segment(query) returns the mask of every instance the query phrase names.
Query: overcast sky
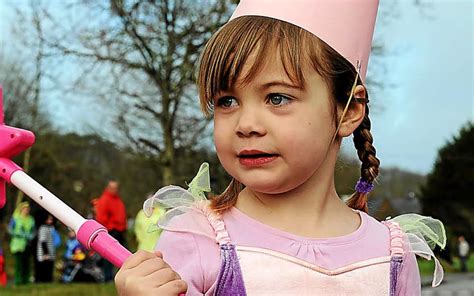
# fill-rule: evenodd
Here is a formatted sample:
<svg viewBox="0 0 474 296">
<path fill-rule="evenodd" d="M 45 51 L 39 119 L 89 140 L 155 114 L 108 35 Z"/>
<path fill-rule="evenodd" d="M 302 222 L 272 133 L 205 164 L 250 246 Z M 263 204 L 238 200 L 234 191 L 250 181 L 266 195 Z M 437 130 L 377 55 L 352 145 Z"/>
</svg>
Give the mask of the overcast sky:
<svg viewBox="0 0 474 296">
<path fill-rule="evenodd" d="M 369 77 L 377 81 L 384 81 L 385 87 L 381 90 L 372 90 L 369 84 L 370 99 L 375 106 L 371 113 L 374 144 L 383 167 L 395 166 L 421 173 L 428 173 L 433 166 L 438 149 L 454 136 L 464 124 L 474 119 L 473 44 L 473 0 L 449 0 L 423 1 L 429 5 L 420 10 L 413 6 L 411 0 L 400 0 L 395 14 L 386 18 L 378 17 L 375 31 L 375 39 L 382 42 L 385 47 L 385 54 L 382 59 L 371 59 L 369 63 Z M 67 130 L 80 130 L 91 118 L 83 114 L 92 113 L 88 105 L 71 104 L 58 99 L 48 98 L 53 120 Z M 9 26 L 11 22 L 11 7 L 5 3 L 27 3 L 22 0 L 0 0 L 0 48 L 4 49 L 8 46 Z M 383 0 L 379 11 L 385 11 L 392 7 L 393 1 Z M 351 142 L 346 141 L 344 149 L 355 156 Z"/>
<path fill-rule="evenodd" d="M 378 17 L 375 33 L 377 40 L 382 40 L 387 50 L 381 61 L 369 60 L 369 71 L 373 79 L 378 80 L 382 77 L 386 85 L 382 91 L 370 93 L 371 101 L 377 106 L 371 114 L 374 143 L 383 166 L 396 166 L 417 172 L 428 173 L 431 169 L 437 156 L 437 150 L 456 134 L 463 125 L 474 118 L 473 47 L 473 1 L 447 0 L 429 1 L 427 6 L 420 10 L 413 7 L 408 0 L 402 0 L 397 10 L 398 14 L 386 21 Z M 384 71 L 374 71 L 370 67 L 382 62 Z M 346 148 L 353 145 L 346 141 Z M 386 0 L 381 5 L 388 4 Z"/>
</svg>

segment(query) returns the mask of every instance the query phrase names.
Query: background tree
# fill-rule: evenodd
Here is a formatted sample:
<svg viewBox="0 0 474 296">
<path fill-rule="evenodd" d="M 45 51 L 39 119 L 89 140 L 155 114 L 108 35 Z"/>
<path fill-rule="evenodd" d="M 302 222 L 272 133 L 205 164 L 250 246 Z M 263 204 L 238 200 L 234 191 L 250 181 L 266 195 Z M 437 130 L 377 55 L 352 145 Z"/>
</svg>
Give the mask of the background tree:
<svg viewBox="0 0 474 296">
<path fill-rule="evenodd" d="M 426 184 L 422 188 L 422 195 L 423 209 L 425 213 L 440 219 L 452 230 L 454 235 L 465 235 L 469 240 L 474 241 L 474 199 L 472 198 L 474 185 L 474 150 L 472 146 L 474 142 L 474 124 L 470 121 L 460 130 L 459 135 L 456 136 L 443 147 L 439 151 L 437 159 L 432 172 L 428 175 Z"/>
<path fill-rule="evenodd" d="M 16 59 L 4 52 L 0 52 L 0 83 L 3 87 L 5 122 L 11 126 L 27 129 L 35 129 L 47 131 L 52 130 L 52 124 L 48 121 L 47 113 L 35 103 L 35 86 L 34 77 L 28 69 L 24 65 L 20 59 Z"/>
<path fill-rule="evenodd" d="M 38 85 L 39 81 L 37 72 L 32 74 L 18 56 L 14 58 L 10 57 L 7 53 L 3 52 L 0 55 L 0 83 L 3 87 L 4 119 L 6 124 L 12 126 L 30 130 L 40 131 L 40 133 L 46 133 L 53 129 L 46 112 L 41 109 L 38 103 L 39 94 Z M 9 200 L 6 206 L 6 211 L 11 212 L 15 205 L 20 202 L 23 197 L 22 191 L 16 190 L 10 190 Z M 29 168 L 30 152 L 28 151 L 16 157 L 15 161 L 23 167 L 26 172 Z M 14 191 L 16 199 L 12 198 Z"/>
<path fill-rule="evenodd" d="M 46 37 L 48 45 L 56 54 L 68 59 L 80 62 L 82 72 L 77 75 L 78 79 L 73 86 L 76 92 L 87 89 L 90 95 L 101 97 L 115 112 L 113 121 L 115 126 L 126 138 L 128 146 L 152 157 L 158 170 L 162 170 L 162 184 L 170 184 L 175 182 L 175 169 L 177 165 L 176 149 L 189 149 L 199 145 L 199 139 L 206 130 L 208 123 L 200 113 L 194 85 L 194 71 L 201 49 L 209 37 L 228 19 L 230 11 L 228 1 L 197 1 L 111 0 L 94 2 L 88 1 L 80 1 L 72 5 L 67 11 L 76 13 L 74 17 L 58 20 L 50 13 L 44 25 L 61 34 L 52 33 Z"/>
<path fill-rule="evenodd" d="M 374 189 L 370 196 L 369 201 L 379 198 L 405 198 L 413 192 L 417 197 L 420 193 L 419 187 L 425 182 L 425 176 L 394 167 L 382 167 Z M 355 189 L 355 185 L 360 176 L 360 161 L 349 155 L 341 153 L 338 158 L 335 169 L 335 182 L 337 192 L 341 195 L 349 195 L 353 193 Z"/>
</svg>

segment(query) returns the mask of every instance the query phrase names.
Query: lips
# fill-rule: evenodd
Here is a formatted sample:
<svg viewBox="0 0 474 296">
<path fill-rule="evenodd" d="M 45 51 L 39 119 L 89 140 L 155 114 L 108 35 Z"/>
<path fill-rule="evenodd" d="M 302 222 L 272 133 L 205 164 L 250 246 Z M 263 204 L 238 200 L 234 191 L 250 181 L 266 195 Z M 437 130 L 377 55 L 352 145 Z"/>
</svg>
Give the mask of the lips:
<svg viewBox="0 0 474 296">
<path fill-rule="evenodd" d="M 271 162 L 277 159 L 279 155 L 258 150 L 242 150 L 238 155 L 239 161 L 241 164 L 247 167 L 253 167 L 262 166 Z"/>
</svg>

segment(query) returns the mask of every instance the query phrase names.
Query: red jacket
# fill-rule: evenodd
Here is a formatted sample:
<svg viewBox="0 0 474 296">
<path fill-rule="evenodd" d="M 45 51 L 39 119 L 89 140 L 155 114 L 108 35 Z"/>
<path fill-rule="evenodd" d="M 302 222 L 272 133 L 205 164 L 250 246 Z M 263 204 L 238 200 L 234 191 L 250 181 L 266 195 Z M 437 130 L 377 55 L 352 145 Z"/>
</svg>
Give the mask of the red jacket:
<svg viewBox="0 0 474 296">
<path fill-rule="evenodd" d="M 5 263 L 3 255 L 0 255 L 0 286 L 5 287 L 7 283 L 7 275 L 5 271 Z"/>
<path fill-rule="evenodd" d="M 126 230 L 127 226 L 127 222 L 125 206 L 123 202 L 118 194 L 114 194 L 106 190 L 105 190 L 98 200 L 96 206 L 96 220 L 107 228 L 108 231 L 112 230 L 116 230 L 122 232 Z"/>
</svg>

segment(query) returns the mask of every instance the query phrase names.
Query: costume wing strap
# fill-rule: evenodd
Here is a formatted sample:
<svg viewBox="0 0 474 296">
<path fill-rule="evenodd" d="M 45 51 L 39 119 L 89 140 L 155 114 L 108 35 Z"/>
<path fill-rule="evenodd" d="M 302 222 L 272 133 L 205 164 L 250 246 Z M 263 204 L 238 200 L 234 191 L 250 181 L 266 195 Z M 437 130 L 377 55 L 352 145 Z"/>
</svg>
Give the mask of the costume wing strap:
<svg viewBox="0 0 474 296">
<path fill-rule="evenodd" d="M 425 259 L 430 260 L 433 258 L 435 263 L 434 278 L 433 276 L 432 286 L 435 287 L 439 285 L 443 279 L 444 273 L 443 269 L 439 261 L 435 256 L 432 250 L 437 246 L 444 249 L 446 245 L 446 234 L 444 226 L 440 220 L 429 217 L 416 214 L 405 214 L 396 217 L 390 220 L 398 223 L 400 227 L 406 235 L 409 244 L 413 253 Z"/>
</svg>

